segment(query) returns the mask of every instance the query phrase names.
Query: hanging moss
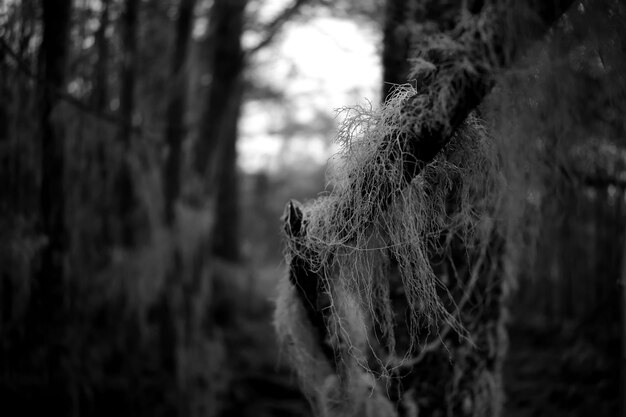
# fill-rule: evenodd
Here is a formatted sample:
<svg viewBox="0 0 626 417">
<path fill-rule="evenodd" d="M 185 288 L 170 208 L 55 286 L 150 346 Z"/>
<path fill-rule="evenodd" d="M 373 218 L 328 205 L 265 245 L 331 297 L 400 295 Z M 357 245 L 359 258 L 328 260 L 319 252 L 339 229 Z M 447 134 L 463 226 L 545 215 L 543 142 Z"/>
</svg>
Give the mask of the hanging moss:
<svg viewBox="0 0 626 417">
<path fill-rule="evenodd" d="M 339 131 L 338 140 L 342 150 L 337 154 L 331 180 L 332 192 L 303 206 L 302 224 L 307 233 L 295 234 L 287 233 L 287 258 L 317 259 L 313 264 L 328 302 L 323 306 L 328 343 L 333 348 L 335 364 L 329 364 L 322 352 L 313 349 L 319 336 L 307 326 L 306 308 L 299 301 L 294 286 L 286 285 L 279 300 L 276 319 L 279 333 L 309 395 L 320 410 L 334 403 L 341 404 L 349 416 L 360 401 L 378 410 L 378 395 L 386 399 L 397 371 L 411 363 L 434 335 L 454 334 L 472 346 L 471 332 L 458 314 L 462 307 L 447 289 L 433 269 L 432 258 L 449 252 L 452 242 L 461 242 L 468 252 L 484 254 L 495 229 L 495 222 L 491 215 L 498 203 L 501 180 L 497 170 L 497 158 L 492 142 L 478 118 L 473 115 L 466 120 L 442 153 L 423 168 L 419 176 L 412 178 L 405 176 L 405 165 L 415 162 L 413 156 L 402 151 L 410 126 L 402 109 L 405 102 L 417 93 L 409 86 L 401 86 L 380 110 L 360 106 L 344 110 L 345 119 Z M 470 293 L 478 277 L 477 269 L 465 285 Z M 324 388 L 336 372 L 337 386 L 328 392 Z M 336 410 L 331 415 L 344 415 Z M 460 304 L 469 302 L 461 297 Z"/>
</svg>

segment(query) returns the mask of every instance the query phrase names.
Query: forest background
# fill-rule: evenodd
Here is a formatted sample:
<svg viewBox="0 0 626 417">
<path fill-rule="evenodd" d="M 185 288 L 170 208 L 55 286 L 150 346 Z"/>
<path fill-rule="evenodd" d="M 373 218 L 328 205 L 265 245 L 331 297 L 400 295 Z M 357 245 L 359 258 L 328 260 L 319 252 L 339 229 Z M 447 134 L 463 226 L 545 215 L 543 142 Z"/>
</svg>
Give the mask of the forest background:
<svg viewBox="0 0 626 417">
<path fill-rule="evenodd" d="M 7 408 L 28 416 L 55 409 L 66 415 L 198 415 L 240 416 L 309 415 L 308 406 L 279 353 L 271 324 L 276 283 L 284 272 L 280 231 L 284 205 L 291 197 L 304 202 L 324 191 L 326 167 L 337 125 L 333 108 L 370 99 L 374 107 L 389 90 L 383 82 L 383 42 L 387 39 L 384 2 L 221 0 L 212 1 L 60 0 L 56 1 L 4 1 L 0 7 L 0 397 Z M 496 88 L 479 109 L 499 147 L 518 222 L 514 286 L 510 306 L 508 358 L 504 370 L 508 415 L 617 415 L 623 395 L 624 327 L 623 281 L 626 271 L 624 196 L 626 185 L 626 10 L 618 0 L 576 1 L 561 21 L 510 70 L 499 76 Z M 347 69 L 337 54 L 326 61 L 277 65 L 291 33 L 322 22 L 366 29 L 360 40 L 338 32 L 335 42 L 353 48 L 355 41 L 382 57 L 373 67 Z M 320 99 L 315 82 L 299 80 L 302 71 L 314 69 L 349 75 L 329 88 L 345 90 L 344 102 Z M 280 149 L 268 162 L 257 158 L 269 145 Z M 398 24 L 393 36 L 407 36 L 414 28 Z M 251 145 L 255 129 L 265 129 L 265 139 Z M 323 41 L 309 38 L 311 48 Z"/>
</svg>

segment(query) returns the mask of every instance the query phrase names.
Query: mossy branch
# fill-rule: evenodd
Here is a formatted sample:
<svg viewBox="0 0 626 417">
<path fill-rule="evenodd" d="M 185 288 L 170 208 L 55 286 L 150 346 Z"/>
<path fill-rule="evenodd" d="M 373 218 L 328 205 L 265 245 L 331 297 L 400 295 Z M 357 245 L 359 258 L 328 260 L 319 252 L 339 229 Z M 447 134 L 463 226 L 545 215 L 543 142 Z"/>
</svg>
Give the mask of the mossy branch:
<svg viewBox="0 0 626 417">
<path fill-rule="evenodd" d="M 394 357 L 394 315 L 390 300 L 390 280 L 386 275 L 391 261 L 397 264 L 407 306 L 407 322 L 411 345 L 401 361 L 408 360 L 417 350 L 419 328 L 435 328 L 440 321 L 459 333 L 463 331 L 457 319 L 444 308 L 437 293 L 438 283 L 428 259 L 430 248 L 437 245 L 434 238 L 445 231 L 472 236 L 481 226 L 480 214 L 494 203 L 495 166 L 484 128 L 471 113 L 494 86 L 498 72 L 507 67 L 562 14 L 573 0 L 552 2 L 528 1 L 523 8 L 511 1 L 486 2 L 475 9 L 477 13 L 465 16 L 454 30 L 425 40 L 415 55 L 413 76 L 417 79 L 417 88 L 400 87 L 378 112 L 362 108 L 351 109 L 339 133 L 342 150 L 336 189 L 328 196 L 315 202 L 304 212 L 291 201 L 287 207 L 284 221 L 288 248 L 289 276 L 326 360 L 340 376 L 349 366 L 373 372 L 363 353 L 368 349 L 377 358 L 382 374 L 393 369 Z M 373 328 L 380 329 L 376 342 L 385 344 L 386 358 L 380 357 L 367 334 Z M 451 212 L 447 209 L 451 190 L 454 186 L 458 205 Z M 352 339 L 360 336 L 365 345 L 355 345 Z M 484 235 L 470 239 L 487 240 L 491 230 Z"/>
<path fill-rule="evenodd" d="M 320 265 L 314 253 L 309 253 L 303 245 L 299 244 L 298 240 L 306 234 L 306 227 L 301 209 L 295 201 L 290 201 L 287 206 L 284 217 L 285 227 L 284 231 L 290 240 L 294 241 L 297 248 L 294 252 L 289 267 L 289 280 L 295 288 L 301 303 L 305 310 L 308 318 L 318 337 L 323 354 L 331 365 L 335 363 L 335 354 L 328 341 L 327 323 L 330 301 L 327 296 L 326 283 L 326 272 L 324 266 Z"/>
</svg>

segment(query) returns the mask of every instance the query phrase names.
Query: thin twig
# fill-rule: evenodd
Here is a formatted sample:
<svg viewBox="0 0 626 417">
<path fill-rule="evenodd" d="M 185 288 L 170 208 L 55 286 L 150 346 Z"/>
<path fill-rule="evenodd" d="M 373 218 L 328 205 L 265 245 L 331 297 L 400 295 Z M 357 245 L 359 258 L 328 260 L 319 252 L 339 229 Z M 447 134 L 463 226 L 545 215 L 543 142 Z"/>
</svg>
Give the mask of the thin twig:
<svg viewBox="0 0 626 417">
<path fill-rule="evenodd" d="M 253 55 L 272 42 L 275 37 L 280 31 L 286 22 L 298 13 L 302 5 L 310 0 L 294 0 L 292 4 L 284 9 L 273 21 L 267 24 L 265 30 L 265 36 L 254 46 L 245 52 L 247 57 Z"/>
</svg>

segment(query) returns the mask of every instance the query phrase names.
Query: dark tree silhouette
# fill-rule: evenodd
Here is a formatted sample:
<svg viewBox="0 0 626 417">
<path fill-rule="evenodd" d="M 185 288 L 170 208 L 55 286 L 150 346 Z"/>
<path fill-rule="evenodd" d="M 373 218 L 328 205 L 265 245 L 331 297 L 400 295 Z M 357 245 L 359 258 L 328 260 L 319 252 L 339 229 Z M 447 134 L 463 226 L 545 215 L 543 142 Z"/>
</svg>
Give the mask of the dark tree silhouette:
<svg viewBox="0 0 626 417">
<path fill-rule="evenodd" d="M 66 171 L 65 138 L 62 126 L 53 120 L 53 111 L 60 101 L 58 94 L 64 88 L 68 55 L 68 39 L 70 24 L 71 0 L 43 2 L 43 33 L 41 50 L 39 58 L 39 72 L 42 84 L 40 104 L 41 176 L 40 208 L 41 232 L 46 238 L 46 244 L 41 254 L 41 259 L 31 299 L 30 316 L 30 331 L 36 345 L 46 346 L 43 372 L 50 372 L 50 380 L 46 387 L 49 391 L 45 397 L 53 408 L 68 411 L 72 408 L 67 369 L 64 363 L 68 359 L 66 323 L 68 316 L 68 301 L 65 289 L 67 276 L 66 262 L 68 245 L 67 214 L 65 208 L 65 185 Z"/>
<path fill-rule="evenodd" d="M 217 0 L 212 7 L 209 39 L 210 55 L 209 59 L 211 83 L 207 92 L 195 155 L 195 168 L 197 173 L 216 196 L 216 222 L 213 237 L 213 250 L 217 256 L 230 260 L 237 260 L 239 256 L 238 224 L 239 218 L 236 154 L 237 123 L 239 119 L 243 90 L 244 55 L 241 44 L 241 37 L 243 29 L 246 0 Z"/>
<path fill-rule="evenodd" d="M 104 0 L 102 3 L 102 9 L 99 21 L 99 26 L 94 36 L 97 53 L 97 59 L 95 67 L 94 84 L 92 91 L 92 103 L 96 110 L 102 112 L 108 109 L 108 73 L 109 51 L 109 43 L 107 39 L 106 33 L 109 27 L 110 17 L 110 12 L 109 8 L 110 0 Z"/>
<path fill-rule="evenodd" d="M 168 145 L 168 151 L 164 175 L 165 220 L 170 226 L 175 220 L 175 204 L 180 193 L 181 146 L 187 132 L 185 128 L 187 73 L 185 69 L 188 53 L 188 45 L 191 32 L 195 0 L 182 0 L 179 5 L 174 48 L 171 64 L 171 75 L 172 83 L 169 87 L 167 114 L 166 141 Z"/>
<path fill-rule="evenodd" d="M 120 125 L 118 129 L 118 139 L 121 150 L 121 154 L 126 155 L 132 147 L 133 131 L 133 114 L 135 110 L 135 84 L 137 68 L 137 39 L 139 4 L 139 0 L 125 0 L 121 19 L 122 23 L 121 32 L 122 56 L 121 56 L 119 105 Z M 121 164 L 116 179 L 116 184 L 118 203 L 119 223 L 119 242 L 127 247 L 136 244 L 136 235 L 135 212 L 136 208 L 135 193 L 131 170 L 128 160 L 123 156 Z"/>
</svg>

